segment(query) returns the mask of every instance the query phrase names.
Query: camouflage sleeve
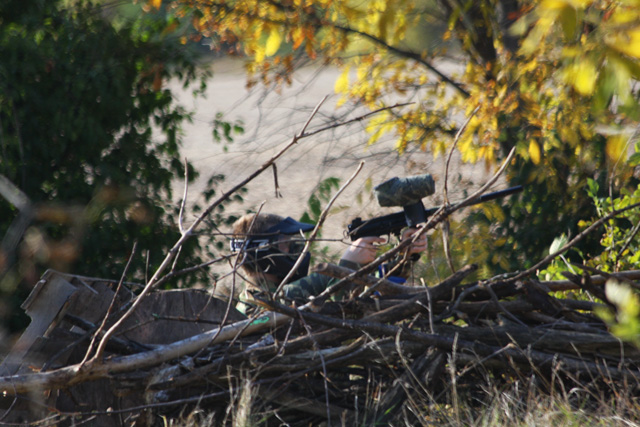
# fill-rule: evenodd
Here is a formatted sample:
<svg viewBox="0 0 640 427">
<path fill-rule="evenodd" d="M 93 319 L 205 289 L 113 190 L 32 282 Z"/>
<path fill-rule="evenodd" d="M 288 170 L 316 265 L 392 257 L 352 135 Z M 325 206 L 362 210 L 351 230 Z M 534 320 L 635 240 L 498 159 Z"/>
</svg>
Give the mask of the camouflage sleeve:
<svg viewBox="0 0 640 427">
<path fill-rule="evenodd" d="M 283 291 L 285 298 L 297 301 L 307 301 L 309 297 L 318 295 L 331 285 L 338 282 L 338 279 L 316 273 L 311 273 L 311 274 L 288 284 L 284 286 Z M 358 264 L 341 260 L 339 263 L 340 266 L 356 270 L 361 268 Z"/>
</svg>

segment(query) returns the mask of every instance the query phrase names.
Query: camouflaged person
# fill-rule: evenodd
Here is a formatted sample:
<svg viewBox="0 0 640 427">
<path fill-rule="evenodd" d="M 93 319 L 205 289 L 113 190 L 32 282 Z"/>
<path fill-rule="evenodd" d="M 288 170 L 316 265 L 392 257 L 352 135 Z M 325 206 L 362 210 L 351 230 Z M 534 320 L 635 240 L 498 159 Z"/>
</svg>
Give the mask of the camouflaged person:
<svg viewBox="0 0 640 427">
<path fill-rule="evenodd" d="M 231 244 L 232 252 L 241 254 L 240 264 L 245 280 L 239 298 L 238 309 L 246 313 L 251 306 L 255 305 L 255 297 L 266 294 L 272 295 L 282 281 L 291 271 L 303 250 L 305 243 L 304 233 L 312 230 L 315 225 L 299 222 L 289 217 L 263 213 L 245 215 L 234 223 Z M 304 303 L 310 296 L 317 295 L 337 280 L 317 273 L 308 274 L 311 254 L 307 253 L 287 284 L 283 288 L 282 296 L 286 299 Z M 349 247 L 338 265 L 352 269 L 359 269 L 364 263 L 369 262 L 375 258 L 375 250 L 372 257 L 354 257 L 352 252 L 358 253 L 366 250 L 358 247 L 355 251 Z"/>
<path fill-rule="evenodd" d="M 231 244 L 231 251 L 240 255 L 240 266 L 245 275 L 244 289 L 240 291 L 238 309 L 246 314 L 249 308 L 256 305 L 256 296 L 268 294 L 272 295 L 282 281 L 295 266 L 306 242 L 304 233 L 312 230 L 315 225 L 299 222 L 289 217 L 284 218 L 278 215 L 261 213 L 244 215 L 234 223 Z M 291 276 L 289 283 L 284 285 L 282 294 L 285 299 L 303 303 L 311 296 L 317 295 L 339 280 L 316 273 L 308 274 L 310 262 L 310 254 L 306 253 L 297 269 Z M 339 266 L 356 270 L 376 259 L 378 244 L 384 243 L 385 239 L 378 237 L 364 237 L 351 243 L 343 254 L 339 262 Z M 410 247 L 411 254 L 426 250 L 426 237 L 423 236 Z"/>
<path fill-rule="evenodd" d="M 314 225 L 300 222 L 288 217 L 265 213 L 244 215 L 234 223 L 231 241 L 231 251 L 240 255 L 240 265 L 243 273 L 244 283 L 237 295 L 240 302 L 237 308 L 247 314 L 248 308 L 257 306 L 256 295 L 272 295 L 297 262 L 306 242 L 304 234 L 312 230 Z M 307 253 L 283 289 L 283 298 L 301 303 L 307 301 L 309 297 L 319 294 L 338 280 L 318 273 L 308 274 L 311 254 Z M 356 271 L 377 257 L 378 244 L 386 242 L 382 237 L 364 237 L 351 243 L 341 257 L 339 265 Z M 409 252 L 416 253 L 426 250 L 426 238 L 424 236 L 412 245 Z M 410 233 L 405 233 L 407 239 Z"/>
</svg>

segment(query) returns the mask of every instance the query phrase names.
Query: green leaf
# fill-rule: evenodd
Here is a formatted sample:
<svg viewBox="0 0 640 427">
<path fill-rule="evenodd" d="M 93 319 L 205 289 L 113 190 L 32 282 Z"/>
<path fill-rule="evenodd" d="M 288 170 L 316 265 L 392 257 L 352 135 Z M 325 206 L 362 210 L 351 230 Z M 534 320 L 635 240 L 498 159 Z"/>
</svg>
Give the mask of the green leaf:
<svg viewBox="0 0 640 427">
<path fill-rule="evenodd" d="M 640 164 L 640 153 L 633 153 L 628 160 L 629 165 L 632 166 L 636 166 Z"/>
<path fill-rule="evenodd" d="M 588 177 L 587 182 L 587 191 L 588 195 L 592 198 L 596 198 L 599 190 L 599 186 L 597 182 L 593 179 Z"/>
<path fill-rule="evenodd" d="M 568 243 L 568 237 L 564 234 L 559 237 L 555 238 L 551 245 L 549 249 L 549 254 L 553 254 L 557 252 Z"/>
</svg>

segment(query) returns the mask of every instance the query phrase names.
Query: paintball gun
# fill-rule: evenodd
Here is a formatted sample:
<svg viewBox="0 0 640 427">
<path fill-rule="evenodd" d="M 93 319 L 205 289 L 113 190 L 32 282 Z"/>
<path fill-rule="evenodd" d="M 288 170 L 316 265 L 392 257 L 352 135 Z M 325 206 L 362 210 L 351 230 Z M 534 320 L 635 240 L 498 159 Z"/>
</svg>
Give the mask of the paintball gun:
<svg viewBox="0 0 640 427">
<path fill-rule="evenodd" d="M 425 209 L 421 199 L 434 193 L 435 189 L 433 178 L 428 174 L 402 178 L 395 177 L 381 184 L 374 188 L 377 199 L 381 207 L 390 206 L 403 206 L 403 211 L 373 218 L 365 221 L 358 217 L 353 220 L 348 226 L 348 234 L 352 241 L 362 237 L 392 235 L 399 236 L 402 230 L 407 227 L 416 227 L 440 209 L 439 207 Z M 522 191 L 522 186 L 516 186 L 503 190 L 486 194 L 482 196 L 473 204 L 477 204 L 507 196 Z"/>
</svg>

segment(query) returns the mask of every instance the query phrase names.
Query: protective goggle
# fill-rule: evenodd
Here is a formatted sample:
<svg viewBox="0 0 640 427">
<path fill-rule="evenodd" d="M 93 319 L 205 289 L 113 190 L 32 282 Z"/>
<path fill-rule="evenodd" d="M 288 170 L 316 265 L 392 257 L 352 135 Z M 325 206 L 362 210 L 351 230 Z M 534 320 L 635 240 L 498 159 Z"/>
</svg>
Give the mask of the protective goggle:
<svg viewBox="0 0 640 427">
<path fill-rule="evenodd" d="M 298 254 L 302 252 L 306 243 L 304 239 L 299 238 L 293 239 L 288 236 L 277 236 L 269 239 L 251 238 L 247 239 L 233 238 L 230 241 L 230 250 L 234 253 L 249 250 L 261 252 L 262 251 L 277 250 L 284 244 L 288 245 L 286 253 L 293 255 Z"/>
<path fill-rule="evenodd" d="M 305 253 L 301 263 L 297 260 L 302 253 L 306 242 L 301 233 L 312 230 L 314 225 L 299 222 L 291 218 L 287 217 L 276 225 L 268 229 L 260 236 L 253 236 L 245 238 L 232 238 L 230 242 L 230 248 L 233 253 L 244 253 L 243 265 L 253 266 L 265 273 L 273 274 L 278 278 L 282 279 L 289 275 L 293 267 L 299 265 L 290 280 L 297 280 L 307 275 L 310 262 L 310 252 Z"/>
</svg>

